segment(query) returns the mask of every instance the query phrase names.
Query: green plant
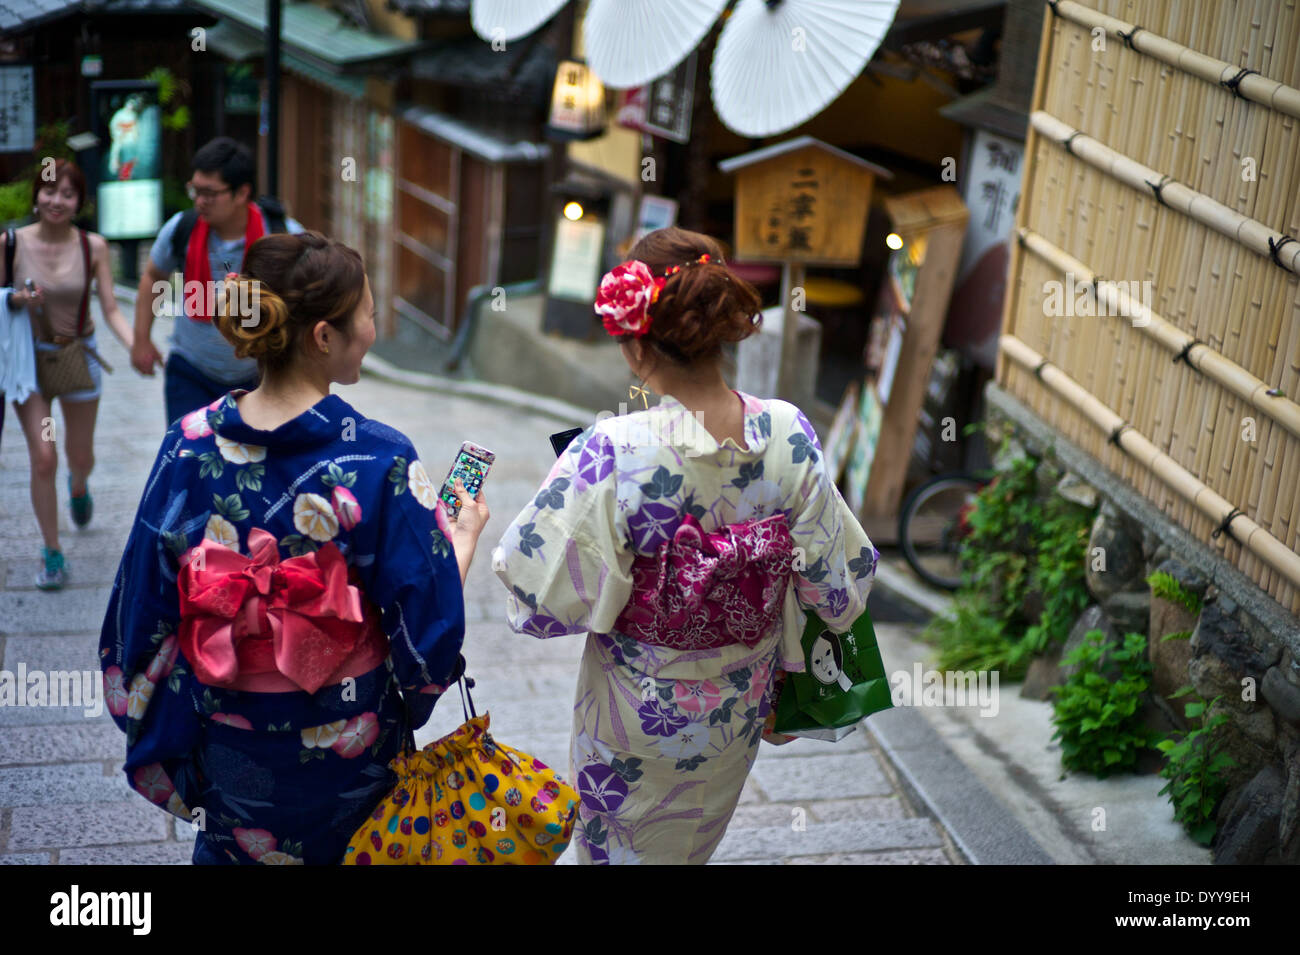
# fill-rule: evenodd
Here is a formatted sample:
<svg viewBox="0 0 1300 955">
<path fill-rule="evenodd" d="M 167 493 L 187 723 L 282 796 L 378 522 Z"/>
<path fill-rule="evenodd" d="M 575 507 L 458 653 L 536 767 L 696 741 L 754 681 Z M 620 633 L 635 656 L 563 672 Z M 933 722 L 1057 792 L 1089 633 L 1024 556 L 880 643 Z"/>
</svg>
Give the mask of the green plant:
<svg viewBox="0 0 1300 955">
<path fill-rule="evenodd" d="M 147 81 L 156 82 L 158 86 L 159 105 L 164 109 L 175 106 L 170 113 L 163 113 L 162 124 L 164 129 L 175 131 L 183 130 L 189 125 L 190 117 L 188 105 L 177 101 L 189 95 L 188 84 L 177 78 L 167 67 L 159 66 L 153 69 L 142 78 Z"/>
<path fill-rule="evenodd" d="M 1218 827 L 1213 815 L 1228 786 L 1223 771 L 1234 767 L 1236 762 L 1218 750 L 1214 738 L 1216 729 L 1228 721 L 1227 713 L 1219 712 L 1197 728 L 1185 733 L 1175 732 L 1155 744 L 1168 759 L 1159 774 L 1170 781 L 1160 791 L 1160 795 L 1168 795 L 1173 806 L 1175 819 L 1182 824 L 1191 838 L 1203 845 L 1209 845 Z M 1190 719 L 1202 717 L 1206 709 L 1222 698 L 1218 697 L 1208 703 L 1198 696 L 1198 701 L 1185 704 L 1184 715 Z M 1194 692 L 1192 685 L 1185 685 L 1173 694 L 1174 698 Z"/>
<path fill-rule="evenodd" d="M 1053 721 L 1057 728 L 1052 738 L 1061 740 L 1063 766 L 1068 770 L 1089 771 L 1102 778 L 1115 772 L 1132 770 L 1141 751 L 1152 747 L 1154 741 L 1150 730 L 1141 725 L 1139 711 L 1143 696 L 1149 687 L 1151 669 L 1147 654 L 1147 637 L 1137 633 L 1126 634 L 1121 645 L 1107 644 L 1100 629 L 1086 633 L 1084 643 L 1066 658 L 1064 663 L 1078 667 L 1064 685 L 1051 690 L 1056 696 Z M 1107 679 L 1102 670 L 1115 667 L 1120 671 L 1117 680 Z"/>
<path fill-rule="evenodd" d="M 1182 606 L 1194 616 L 1199 615 L 1202 607 L 1202 602 L 1200 598 L 1186 589 L 1176 578 L 1166 572 L 1156 571 L 1149 575 L 1146 579 L 1153 596 Z"/>
<path fill-rule="evenodd" d="M 29 183 L 35 175 L 41 161 L 46 157 L 76 161 L 75 153 L 66 142 L 71 134 L 71 120 L 53 121 L 40 127 L 36 131 L 33 149 L 34 155 L 38 157 L 36 163 L 25 172 Z"/>
<path fill-rule="evenodd" d="M 29 214 L 32 203 L 31 198 L 31 181 L 16 180 L 0 186 L 0 224 L 24 220 Z"/>
<path fill-rule="evenodd" d="M 1023 651 L 1032 654 L 1042 652 L 1052 641 L 1064 639 L 1077 616 L 1086 606 L 1089 600 L 1085 582 L 1085 565 L 1091 516 L 1088 509 L 1052 494 L 1043 505 L 1031 585 L 1034 590 L 1042 594 L 1044 605 L 1038 621 L 1029 627 L 1022 639 Z"/>
<path fill-rule="evenodd" d="M 962 551 L 963 586 L 954 597 L 954 616 L 935 618 L 923 635 L 940 646 L 939 667 L 961 669 L 977 658 L 1012 680 L 1022 676 L 1034 654 L 1042 652 L 1051 642 L 1063 640 L 1088 599 L 1084 578 L 1087 538 L 1093 512 L 1054 494 L 1040 500 L 1036 472 L 1039 462 L 1029 456 L 1012 460 L 1005 470 L 978 494 L 968 520 L 972 531 Z M 1040 594 L 1043 606 L 1036 619 L 1025 618 L 1024 608 L 1031 594 Z"/>
<path fill-rule="evenodd" d="M 949 613 L 933 619 L 926 634 L 937 643 L 940 651 L 938 665 L 942 670 L 999 670 L 1005 679 L 1014 680 L 1023 676 L 1024 667 L 1017 669 L 1010 664 L 1007 641 L 985 593 L 977 590 L 958 592 L 954 598 Z"/>
</svg>

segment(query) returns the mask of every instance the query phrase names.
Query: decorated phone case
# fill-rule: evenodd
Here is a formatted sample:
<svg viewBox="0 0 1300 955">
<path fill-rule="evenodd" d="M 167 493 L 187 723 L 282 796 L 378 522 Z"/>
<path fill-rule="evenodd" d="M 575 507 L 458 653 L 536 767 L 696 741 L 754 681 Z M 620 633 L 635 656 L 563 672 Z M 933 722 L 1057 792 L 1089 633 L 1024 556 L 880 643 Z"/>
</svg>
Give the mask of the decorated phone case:
<svg viewBox="0 0 1300 955">
<path fill-rule="evenodd" d="M 454 519 L 459 515 L 460 503 L 454 492 L 455 478 L 460 477 L 471 496 L 476 496 L 495 458 L 494 453 L 473 443 L 466 441 L 462 445 L 455 461 L 442 487 L 440 495 L 448 510 L 450 516 Z"/>
</svg>

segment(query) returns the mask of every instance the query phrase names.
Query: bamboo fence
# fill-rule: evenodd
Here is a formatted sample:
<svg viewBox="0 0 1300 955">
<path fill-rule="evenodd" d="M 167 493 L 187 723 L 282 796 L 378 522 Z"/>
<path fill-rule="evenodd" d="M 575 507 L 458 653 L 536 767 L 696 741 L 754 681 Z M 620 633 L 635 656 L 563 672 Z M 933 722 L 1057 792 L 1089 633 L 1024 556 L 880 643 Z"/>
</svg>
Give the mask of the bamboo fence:
<svg viewBox="0 0 1300 955">
<path fill-rule="evenodd" d="M 1300 614 L 1300 195 L 1300 0 L 1090 0 L 1058 0 L 1044 22 L 1017 223 L 1020 242 L 1013 246 L 996 378 L 1001 386 L 1251 579 L 1292 614 Z"/>
</svg>

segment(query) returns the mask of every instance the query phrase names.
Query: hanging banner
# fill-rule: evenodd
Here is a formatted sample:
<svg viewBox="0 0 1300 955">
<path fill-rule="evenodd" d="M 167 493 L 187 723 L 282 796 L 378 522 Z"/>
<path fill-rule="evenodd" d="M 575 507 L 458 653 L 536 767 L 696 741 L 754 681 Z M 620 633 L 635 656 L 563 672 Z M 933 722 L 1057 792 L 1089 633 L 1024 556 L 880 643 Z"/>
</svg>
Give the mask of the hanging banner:
<svg viewBox="0 0 1300 955">
<path fill-rule="evenodd" d="M 692 53 L 672 71 L 644 86 L 628 90 L 616 116 L 616 122 L 623 126 L 683 144 L 689 141 L 693 104 L 697 54 Z"/>
<path fill-rule="evenodd" d="M 35 104 L 33 90 L 33 67 L 29 65 L 2 65 L 0 69 L 0 152 L 31 151 L 35 144 Z"/>
<path fill-rule="evenodd" d="M 993 369 L 995 365 L 1012 240 L 1021 185 L 1024 144 L 978 129 L 974 134 L 970 157 L 971 169 L 966 179 L 963 197 L 971 213 L 945 331 L 945 344 L 962 349 L 984 368 Z"/>
</svg>

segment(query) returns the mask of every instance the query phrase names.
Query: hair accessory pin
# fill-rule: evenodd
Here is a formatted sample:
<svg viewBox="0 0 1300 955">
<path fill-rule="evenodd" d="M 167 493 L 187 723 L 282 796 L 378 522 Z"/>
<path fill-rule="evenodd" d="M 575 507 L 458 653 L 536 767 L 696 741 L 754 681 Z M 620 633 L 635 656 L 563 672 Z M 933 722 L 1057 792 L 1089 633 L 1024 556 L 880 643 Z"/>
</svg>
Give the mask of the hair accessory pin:
<svg viewBox="0 0 1300 955">
<path fill-rule="evenodd" d="M 674 265 L 667 269 L 665 273 L 665 277 L 675 274 L 685 267 L 700 264 L 704 264 L 710 262 L 711 258 L 708 253 L 704 253 L 698 259 L 688 262 L 683 265 Z"/>
</svg>

